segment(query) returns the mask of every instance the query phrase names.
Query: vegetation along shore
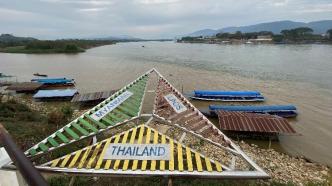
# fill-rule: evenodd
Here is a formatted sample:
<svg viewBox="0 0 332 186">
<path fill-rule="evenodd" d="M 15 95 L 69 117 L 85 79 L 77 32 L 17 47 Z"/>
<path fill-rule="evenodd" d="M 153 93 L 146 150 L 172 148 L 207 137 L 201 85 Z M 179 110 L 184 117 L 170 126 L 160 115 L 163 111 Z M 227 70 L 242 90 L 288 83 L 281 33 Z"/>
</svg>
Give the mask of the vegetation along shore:
<svg viewBox="0 0 332 186">
<path fill-rule="evenodd" d="M 279 35 L 269 31 L 252 32 L 244 33 L 237 31 L 234 33 L 225 33 L 221 32 L 213 36 L 205 36 L 207 37 L 201 36 L 193 37 L 187 36 L 177 40 L 177 42 L 190 43 L 199 43 L 222 44 L 239 44 L 244 43 L 249 44 L 253 43 L 258 44 L 315 44 L 332 44 L 332 29 L 327 30 L 325 34 L 314 34 L 314 30 L 308 27 L 300 27 L 292 29 L 287 30 L 287 29 L 281 31 Z"/>
<path fill-rule="evenodd" d="M 28 37 L 16 37 L 12 35 L 8 34 L 2 34 L 0 37 L 0 52 L 11 53 L 76 53 L 83 52 L 87 49 L 90 48 L 104 45 L 115 44 L 115 41 L 109 40 L 90 40 L 74 39 L 52 40 L 39 40 L 34 38 Z"/>
</svg>

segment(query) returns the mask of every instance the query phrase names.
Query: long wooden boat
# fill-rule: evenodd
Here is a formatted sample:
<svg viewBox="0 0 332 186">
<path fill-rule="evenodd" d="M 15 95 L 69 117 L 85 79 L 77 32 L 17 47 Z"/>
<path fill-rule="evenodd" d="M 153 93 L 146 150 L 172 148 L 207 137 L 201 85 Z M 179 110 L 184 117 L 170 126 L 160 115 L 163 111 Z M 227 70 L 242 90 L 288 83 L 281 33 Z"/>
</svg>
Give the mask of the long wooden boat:
<svg viewBox="0 0 332 186">
<path fill-rule="evenodd" d="M 43 77 L 48 77 L 48 75 L 44 74 L 35 73 L 32 75 L 36 76 Z"/>
<path fill-rule="evenodd" d="M 198 100 L 209 101 L 218 101 L 229 102 L 233 101 L 240 102 L 254 102 L 265 101 L 265 99 L 261 93 L 257 91 L 221 91 L 203 90 L 195 90 L 191 96 L 190 94 L 190 98 Z"/>
<path fill-rule="evenodd" d="M 234 111 L 250 113 L 259 113 L 264 114 L 277 115 L 281 117 L 288 118 L 292 117 L 296 117 L 298 113 L 297 112 L 297 108 L 293 105 L 271 105 L 251 106 L 238 106 L 214 105 L 210 105 L 209 107 L 209 111 L 212 116 L 213 116 L 215 112 L 220 110 L 225 111 Z"/>
</svg>

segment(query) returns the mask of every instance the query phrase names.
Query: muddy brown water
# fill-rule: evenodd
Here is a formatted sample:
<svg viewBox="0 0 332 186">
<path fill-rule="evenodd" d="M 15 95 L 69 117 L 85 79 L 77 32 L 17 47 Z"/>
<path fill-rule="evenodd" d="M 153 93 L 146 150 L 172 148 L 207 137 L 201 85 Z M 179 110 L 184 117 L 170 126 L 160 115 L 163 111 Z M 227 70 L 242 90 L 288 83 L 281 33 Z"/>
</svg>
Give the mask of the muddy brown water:
<svg viewBox="0 0 332 186">
<path fill-rule="evenodd" d="M 219 45 L 197 44 L 182 44 L 171 42 L 136 42 L 134 43 L 123 43 L 90 49 L 85 53 L 75 55 L 55 54 L 38 55 L 28 54 L 10 54 L 0 53 L 0 72 L 17 76 L 17 81 L 28 81 L 33 77 L 33 73 L 47 74 L 51 77 L 63 77 L 74 78 L 79 92 L 90 92 L 117 89 L 136 78 L 137 76 L 154 67 L 158 69 L 177 89 L 189 92 L 195 89 L 247 90 L 259 90 L 266 96 L 267 100 L 264 104 L 295 104 L 299 110 L 299 115 L 296 119 L 290 120 L 291 124 L 301 135 L 293 136 L 279 136 L 280 142 L 273 144 L 273 147 L 287 152 L 294 155 L 302 155 L 314 161 L 325 163 L 332 167 L 332 46 L 328 45 Z M 205 108 L 213 102 L 205 102 L 193 101 L 198 108 Z M 254 142 L 266 147 L 266 142 Z"/>
</svg>

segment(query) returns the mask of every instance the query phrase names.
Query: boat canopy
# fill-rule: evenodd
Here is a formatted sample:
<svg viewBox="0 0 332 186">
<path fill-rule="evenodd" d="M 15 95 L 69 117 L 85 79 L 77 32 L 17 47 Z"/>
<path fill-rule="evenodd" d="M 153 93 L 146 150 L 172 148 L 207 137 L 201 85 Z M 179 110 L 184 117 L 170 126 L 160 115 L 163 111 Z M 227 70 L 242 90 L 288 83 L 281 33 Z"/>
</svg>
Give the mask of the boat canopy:
<svg viewBox="0 0 332 186">
<path fill-rule="evenodd" d="M 40 90 L 32 97 L 35 98 L 44 98 L 61 97 L 71 97 L 75 95 L 78 91 L 75 89 L 64 89 L 60 90 Z"/>
<path fill-rule="evenodd" d="M 209 90 L 195 90 L 194 92 L 195 96 L 261 96 L 261 93 L 257 91 L 227 91 Z"/>
<path fill-rule="evenodd" d="M 30 81 L 37 82 L 47 84 L 62 84 L 71 83 L 75 80 L 74 79 L 58 78 L 45 78 L 41 79 L 33 79 Z"/>
<path fill-rule="evenodd" d="M 278 111 L 295 111 L 296 109 L 297 108 L 293 105 L 272 105 L 254 106 L 234 106 L 216 105 L 210 105 L 209 108 L 212 111 L 218 110 L 231 111 L 248 111 L 257 112 Z"/>
</svg>

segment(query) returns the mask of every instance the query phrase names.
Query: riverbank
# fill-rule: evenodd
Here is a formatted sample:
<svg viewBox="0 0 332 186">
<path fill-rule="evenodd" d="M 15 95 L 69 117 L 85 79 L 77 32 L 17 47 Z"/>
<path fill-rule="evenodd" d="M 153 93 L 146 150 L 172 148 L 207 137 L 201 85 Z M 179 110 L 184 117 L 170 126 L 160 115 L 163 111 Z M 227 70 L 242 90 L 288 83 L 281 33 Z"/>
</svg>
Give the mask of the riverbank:
<svg viewBox="0 0 332 186">
<path fill-rule="evenodd" d="M 13 47 L 8 47 L 0 49 L 0 52 L 7 53 L 16 53 L 33 54 L 46 54 L 63 53 L 76 53 L 85 52 L 85 49 L 81 48 L 77 48 L 73 50 L 67 50 L 63 48 L 49 49 L 28 49 L 24 46 L 17 46 Z"/>
<path fill-rule="evenodd" d="M 271 39 L 235 39 L 225 40 L 212 38 L 203 38 L 205 39 L 193 40 L 177 40 L 177 43 L 181 43 L 200 44 L 274 44 L 281 45 L 279 44 L 290 45 L 309 44 L 332 44 L 332 41 L 324 40 L 325 41 L 320 40 L 314 41 L 316 40 L 308 41 L 282 41 L 278 42 L 274 41 Z"/>
<path fill-rule="evenodd" d="M 0 35 L 0 52 L 7 53 L 14 53 L 37 54 L 42 54 L 65 53 L 78 53 L 85 52 L 85 50 L 91 48 L 106 45 L 115 44 L 115 41 L 105 40 L 81 40 L 77 39 L 57 40 L 38 40 L 33 38 L 29 39 L 22 38 L 13 36 L 8 34 L 6 35 Z"/>
<path fill-rule="evenodd" d="M 243 141 L 237 143 L 245 153 L 249 156 L 272 177 L 267 181 L 257 180 L 259 181 L 245 181 L 235 182 L 237 181 L 226 182 L 222 185 L 231 185 L 240 183 L 244 185 L 324 185 L 328 186 L 331 179 L 331 175 L 327 166 L 317 163 L 310 162 L 303 157 L 295 157 L 282 153 L 276 151 L 272 149 L 263 149 L 254 144 L 249 144 Z M 0 118 L 6 117 L 4 122 L 6 127 L 10 134 L 12 134 L 19 144 L 21 148 L 28 148 L 30 144 L 41 139 L 50 134 L 56 129 L 67 123 L 64 122 L 55 124 L 54 122 L 58 122 L 60 116 L 52 116 L 52 113 L 62 113 L 63 103 L 58 103 L 57 106 L 49 105 L 51 103 L 34 102 L 30 97 L 6 96 L 2 96 L 0 100 L 0 107 L 6 110 L 11 107 L 14 112 L 12 116 L 8 115 L 8 112 L 0 112 Z M 217 152 L 219 151 L 212 146 L 207 144 L 196 145 L 199 144 L 188 134 L 187 139 L 184 143 L 188 144 L 195 148 L 201 149 L 202 152 L 209 154 L 209 156 L 219 159 L 220 154 Z M 17 130 L 18 124 L 10 118 L 14 116 L 23 119 L 26 115 L 30 115 L 31 118 L 25 121 L 23 125 L 19 124 L 20 130 Z M 69 115 L 68 121 L 85 111 L 76 110 L 74 105 L 70 104 L 70 105 L 67 104 L 73 112 Z M 182 132 L 171 129 L 171 134 L 175 135 L 176 139 L 181 137 Z M 188 181 L 193 184 L 202 184 L 207 182 L 204 180 L 195 179 L 195 180 Z M 104 183 L 109 178 L 100 178 L 94 182 Z M 209 180 L 208 183 L 214 183 L 214 180 Z M 147 182 L 142 181 L 142 185 Z"/>
</svg>

